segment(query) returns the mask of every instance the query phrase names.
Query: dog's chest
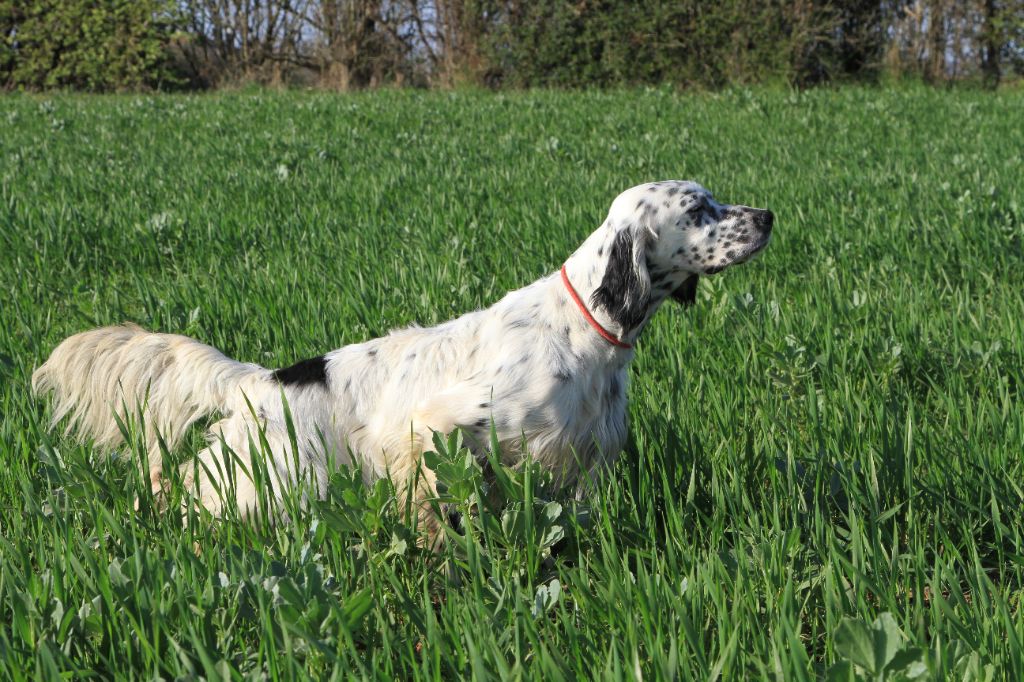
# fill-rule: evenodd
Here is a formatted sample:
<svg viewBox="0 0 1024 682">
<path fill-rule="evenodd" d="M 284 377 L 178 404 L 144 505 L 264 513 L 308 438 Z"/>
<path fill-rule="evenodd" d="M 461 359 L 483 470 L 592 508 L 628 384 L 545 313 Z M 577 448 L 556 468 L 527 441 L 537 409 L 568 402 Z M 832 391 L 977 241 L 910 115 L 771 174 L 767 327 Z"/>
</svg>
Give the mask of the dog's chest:
<svg viewBox="0 0 1024 682">
<path fill-rule="evenodd" d="M 624 369 L 574 375 L 568 379 L 556 377 L 548 385 L 525 387 L 519 394 L 520 402 L 508 401 L 498 407 L 495 423 L 504 448 L 511 448 L 512 457 L 518 455 L 524 445 L 532 457 L 556 472 L 577 471 L 580 466 L 586 470 L 594 463 L 614 458 L 625 444 L 627 427 L 626 386 L 627 377 Z"/>
</svg>

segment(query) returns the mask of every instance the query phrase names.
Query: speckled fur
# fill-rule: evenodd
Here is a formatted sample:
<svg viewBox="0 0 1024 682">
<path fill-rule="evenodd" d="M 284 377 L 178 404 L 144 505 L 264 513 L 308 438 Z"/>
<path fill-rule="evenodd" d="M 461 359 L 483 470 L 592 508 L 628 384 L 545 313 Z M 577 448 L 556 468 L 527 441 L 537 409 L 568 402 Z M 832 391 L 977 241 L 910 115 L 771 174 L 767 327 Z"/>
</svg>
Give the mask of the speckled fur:
<svg viewBox="0 0 1024 682">
<path fill-rule="evenodd" d="M 419 465 L 422 452 L 431 445 L 432 433 L 463 429 L 471 446 L 481 453 L 493 421 L 505 457 L 514 461 L 524 449 L 566 484 L 580 483 L 586 473 L 616 457 L 627 439 L 627 366 L 636 351 L 613 346 L 591 329 L 555 273 L 508 294 L 492 306 L 430 328 L 410 327 L 374 340 L 342 347 L 303 367 L 302 381 L 282 381 L 284 374 L 229 359 L 216 350 L 184 336 L 150 333 L 136 326 L 105 327 L 65 339 L 33 376 L 33 389 L 54 394 L 54 423 L 64 418 L 101 447 L 116 447 L 122 439 L 111 413 L 142 408 L 146 418 L 154 491 L 162 486 L 157 431 L 172 448 L 195 420 L 214 412 L 223 416 L 208 432 L 209 446 L 200 452 L 199 480 L 192 481 L 192 463 L 181 470 L 203 504 L 216 514 L 225 502 L 215 490 L 229 473 L 235 481 L 235 502 L 244 512 L 253 509 L 257 496 L 254 484 L 223 455 L 225 443 L 247 464 L 257 420 L 265 431 L 274 456 L 268 464 L 275 493 L 295 481 L 297 471 L 323 491 L 330 463 L 361 462 L 367 481 L 387 475 L 407 484 L 421 511 L 434 488 L 433 474 Z M 768 244 L 772 220 L 769 211 L 719 204 L 697 183 L 670 181 L 641 185 L 624 192 L 613 202 L 607 219 L 565 263 L 570 281 L 599 323 L 622 340 L 633 344 L 662 302 L 671 296 L 693 298 L 697 278 L 749 259 Z M 296 461 L 289 452 L 281 395 L 287 398 L 301 447 Z M 436 523 L 424 513 L 428 530 Z"/>
</svg>

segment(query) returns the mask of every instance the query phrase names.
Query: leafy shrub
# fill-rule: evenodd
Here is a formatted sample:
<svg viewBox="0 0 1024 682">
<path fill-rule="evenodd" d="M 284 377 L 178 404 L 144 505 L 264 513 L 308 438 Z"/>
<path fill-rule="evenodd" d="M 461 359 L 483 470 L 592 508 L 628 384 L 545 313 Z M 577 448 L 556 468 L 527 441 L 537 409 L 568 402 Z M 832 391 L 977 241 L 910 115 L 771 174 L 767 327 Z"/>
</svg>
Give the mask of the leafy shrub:
<svg viewBox="0 0 1024 682">
<path fill-rule="evenodd" d="M 45 89 L 72 88 L 93 91 L 132 90 L 163 85 L 173 80 L 165 64 L 165 47 L 172 25 L 172 8 L 163 0 L 44 0 L 28 3 L 16 0 L 0 0 L 0 82 L 7 88 Z"/>
</svg>

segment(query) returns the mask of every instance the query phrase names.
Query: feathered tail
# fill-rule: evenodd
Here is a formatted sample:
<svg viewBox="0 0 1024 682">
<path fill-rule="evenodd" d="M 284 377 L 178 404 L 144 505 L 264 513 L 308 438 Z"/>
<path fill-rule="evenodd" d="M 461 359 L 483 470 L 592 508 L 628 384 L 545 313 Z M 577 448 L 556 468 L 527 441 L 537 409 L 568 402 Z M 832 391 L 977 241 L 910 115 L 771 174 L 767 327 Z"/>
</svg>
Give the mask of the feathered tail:
<svg viewBox="0 0 1024 682">
<path fill-rule="evenodd" d="M 53 425 L 69 417 L 67 431 L 76 430 L 102 447 L 115 447 L 124 440 L 113 414 L 144 415 L 146 442 L 151 453 L 156 452 L 158 432 L 169 448 L 177 444 L 191 424 L 201 417 L 214 412 L 227 413 L 235 409 L 246 386 L 265 381 L 269 372 L 257 365 L 243 363 L 230 359 L 217 350 L 185 336 L 151 333 L 135 325 L 98 328 L 72 336 L 62 342 L 32 375 L 32 388 L 37 393 L 52 393 L 54 398 Z"/>
</svg>

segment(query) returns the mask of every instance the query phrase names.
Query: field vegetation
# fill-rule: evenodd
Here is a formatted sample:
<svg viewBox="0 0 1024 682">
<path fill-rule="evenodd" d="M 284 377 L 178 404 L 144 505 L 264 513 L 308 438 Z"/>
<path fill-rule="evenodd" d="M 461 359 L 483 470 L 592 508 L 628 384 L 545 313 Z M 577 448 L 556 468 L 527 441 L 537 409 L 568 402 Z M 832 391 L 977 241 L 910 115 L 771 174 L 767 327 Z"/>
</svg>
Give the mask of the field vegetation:
<svg viewBox="0 0 1024 682">
<path fill-rule="evenodd" d="M 202 96 L 23 96 L 0 99 L 0 679 L 75 677 L 258 678 L 814 679 L 1024 679 L 1024 266 L 1024 93 L 848 88 L 803 92 L 737 89 L 688 96 L 665 89 L 564 93 L 380 92 L 346 95 L 253 92 Z M 725 201 L 772 208 L 776 239 L 757 261 L 701 281 L 695 307 L 665 307 L 642 338 L 631 372 L 630 446 L 588 499 L 578 504 L 530 468 L 499 472 L 489 504 L 478 504 L 485 479 L 452 438 L 430 460 L 463 521 L 437 556 L 420 550 L 387 481 L 366 489 L 353 471 L 338 470 L 326 498 L 306 506 L 289 499 L 287 522 L 244 521 L 159 509 L 137 473 L 138 446 L 119 458 L 46 429 L 49 407 L 29 394 L 29 375 L 63 337 L 87 328 L 130 320 L 153 330 L 189 334 L 237 358 L 276 367 L 413 323 L 434 325 L 552 271 L 602 219 L 616 193 L 639 182 L 668 178 L 698 179 Z M 167 456 L 181 462 L 201 442 L 198 428 L 185 449 Z"/>
</svg>

